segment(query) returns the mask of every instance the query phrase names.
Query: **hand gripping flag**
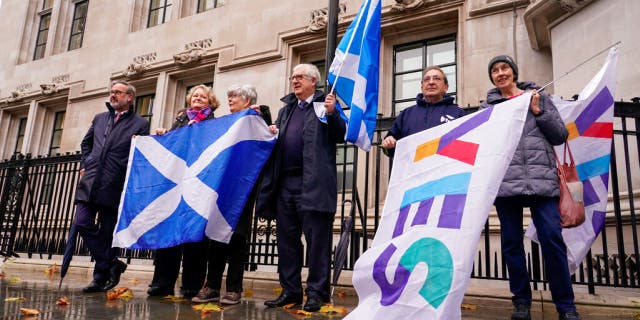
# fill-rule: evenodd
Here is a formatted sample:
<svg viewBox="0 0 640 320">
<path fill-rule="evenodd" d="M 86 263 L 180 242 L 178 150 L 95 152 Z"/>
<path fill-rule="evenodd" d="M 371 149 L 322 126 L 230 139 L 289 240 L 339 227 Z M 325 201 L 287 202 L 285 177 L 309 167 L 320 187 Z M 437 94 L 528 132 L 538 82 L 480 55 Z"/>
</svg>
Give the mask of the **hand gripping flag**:
<svg viewBox="0 0 640 320">
<path fill-rule="evenodd" d="M 365 0 L 356 17 L 345 33 L 336 50 L 334 59 L 329 70 L 328 81 L 336 95 L 338 100 L 337 108 L 347 125 L 345 140 L 354 144 L 366 151 L 370 150 L 377 117 L 378 93 L 379 65 L 381 0 Z M 340 105 L 349 107 L 350 113 L 348 117 Z"/>
<path fill-rule="evenodd" d="M 611 146 L 613 134 L 613 119 L 615 80 L 615 71 L 617 63 L 617 47 L 613 47 L 610 51 L 607 59 L 603 67 L 582 91 L 576 101 L 564 101 L 556 98 L 554 102 L 569 132 L 568 142 L 572 151 L 579 177 L 584 186 L 583 197 L 585 204 L 585 212 L 586 220 L 581 226 L 563 230 L 563 237 L 567 246 L 567 255 L 570 272 L 575 272 L 591 247 L 604 225 L 608 194 L 609 169 Z M 526 234 L 529 238 L 537 240 L 534 224 L 530 223 Z M 563 153 L 563 146 L 557 146 L 556 152 L 560 158 Z"/>
<path fill-rule="evenodd" d="M 132 143 L 123 195 L 120 203 L 118 220 L 114 233 L 113 246 L 137 249 L 154 249 L 168 247 L 187 242 L 201 241 L 205 235 L 214 240 L 228 243 L 250 193 L 264 164 L 272 151 L 276 139 L 259 115 L 253 109 L 240 112 L 181 128 L 162 136 L 136 137 Z"/>
<path fill-rule="evenodd" d="M 531 93 L 525 94 L 498 105 L 410 136 L 398 141 L 386 200 L 380 225 L 371 246 L 356 262 L 353 278 L 353 283 L 359 295 L 359 305 L 344 319 L 396 320 L 417 319 L 461 319 L 460 308 L 471 272 L 479 238 L 504 175 L 519 141 L 528 109 Z"/>
</svg>

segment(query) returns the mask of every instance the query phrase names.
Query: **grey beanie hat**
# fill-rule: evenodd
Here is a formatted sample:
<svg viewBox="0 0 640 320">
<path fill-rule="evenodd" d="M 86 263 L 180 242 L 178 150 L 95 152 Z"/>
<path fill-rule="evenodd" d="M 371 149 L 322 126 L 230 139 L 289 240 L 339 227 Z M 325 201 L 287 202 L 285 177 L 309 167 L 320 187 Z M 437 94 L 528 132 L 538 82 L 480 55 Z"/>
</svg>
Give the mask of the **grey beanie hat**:
<svg viewBox="0 0 640 320">
<path fill-rule="evenodd" d="M 491 76 L 491 70 L 494 64 L 501 62 L 507 63 L 511 68 L 513 70 L 514 76 L 514 82 L 518 80 L 518 68 L 514 60 L 510 56 L 506 55 L 500 55 L 495 57 L 489 62 L 488 67 L 488 71 L 490 80 L 493 84 L 493 80 Z"/>
</svg>

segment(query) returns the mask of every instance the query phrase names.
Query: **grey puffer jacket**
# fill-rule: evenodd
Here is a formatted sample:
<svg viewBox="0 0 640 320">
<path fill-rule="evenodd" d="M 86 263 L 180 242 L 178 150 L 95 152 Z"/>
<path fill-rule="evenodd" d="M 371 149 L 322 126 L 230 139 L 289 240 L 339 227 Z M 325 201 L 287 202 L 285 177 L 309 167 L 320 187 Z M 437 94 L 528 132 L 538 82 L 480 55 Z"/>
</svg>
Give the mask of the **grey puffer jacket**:
<svg viewBox="0 0 640 320">
<path fill-rule="evenodd" d="M 548 95 L 540 93 L 540 107 L 543 111 L 542 115 L 535 116 L 529 111 L 527 115 L 520 140 L 514 155 L 499 189 L 498 197 L 505 197 L 523 195 L 533 195 L 553 197 L 559 196 L 559 190 L 556 160 L 553 152 L 552 145 L 559 145 L 565 142 L 568 136 L 568 132 L 555 106 Z M 480 108 L 485 108 L 506 101 L 498 89 L 494 88 L 488 91 L 486 100 Z M 540 88 L 534 82 L 517 82 L 518 88 L 527 91 Z"/>
</svg>

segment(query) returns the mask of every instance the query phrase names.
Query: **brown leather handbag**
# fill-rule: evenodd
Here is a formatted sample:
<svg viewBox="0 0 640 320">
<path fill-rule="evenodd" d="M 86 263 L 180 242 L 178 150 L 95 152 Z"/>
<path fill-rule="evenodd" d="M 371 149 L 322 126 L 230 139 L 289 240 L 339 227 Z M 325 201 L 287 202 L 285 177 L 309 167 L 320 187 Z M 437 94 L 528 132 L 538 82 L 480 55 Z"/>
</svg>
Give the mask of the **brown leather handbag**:
<svg viewBox="0 0 640 320">
<path fill-rule="evenodd" d="M 563 159 L 562 164 L 554 151 L 558 168 L 558 172 L 560 193 L 559 208 L 562 228 L 571 228 L 579 226 L 585 221 L 585 210 L 583 198 L 583 185 L 578 175 L 573 157 L 568 143 L 565 142 Z M 570 163 L 567 163 L 567 152 L 569 155 Z"/>
</svg>

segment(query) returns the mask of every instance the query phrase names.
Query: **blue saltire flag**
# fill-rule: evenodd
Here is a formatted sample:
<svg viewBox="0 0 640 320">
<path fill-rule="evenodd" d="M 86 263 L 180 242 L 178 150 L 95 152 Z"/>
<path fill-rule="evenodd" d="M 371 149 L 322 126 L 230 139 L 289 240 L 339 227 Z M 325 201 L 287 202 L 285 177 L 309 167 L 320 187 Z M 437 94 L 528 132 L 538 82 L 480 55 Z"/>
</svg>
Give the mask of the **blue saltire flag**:
<svg viewBox="0 0 640 320">
<path fill-rule="evenodd" d="M 365 151 L 370 150 L 376 122 L 378 103 L 380 34 L 381 4 L 380 0 L 365 0 L 356 17 L 345 33 L 336 50 L 334 59 L 329 70 L 328 79 L 329 85 L 334 88 L 338 101 L 338 110 L 347 124 L 345 140 L 353 143 Z M 350 116 L 346 115 L 341 105 L 350 108 Z"/>
<path fill-rule="evenodd" d="M 154 249 L 174 246 L 182 243 L 200 241 L 206 236 L 211 239 L 228 243 L 244 207 L 246 200 L 275 144 L 276 139 L 260 116 L 253 109 L 240 112 L 177 129 L 162 136 L 135 137 L 132 142 L 124 190 L 120 203 L 118 221 L 114 231 L 113 246 L 134 249 Z"/>
</svg>

